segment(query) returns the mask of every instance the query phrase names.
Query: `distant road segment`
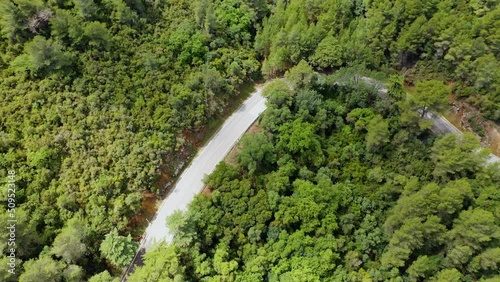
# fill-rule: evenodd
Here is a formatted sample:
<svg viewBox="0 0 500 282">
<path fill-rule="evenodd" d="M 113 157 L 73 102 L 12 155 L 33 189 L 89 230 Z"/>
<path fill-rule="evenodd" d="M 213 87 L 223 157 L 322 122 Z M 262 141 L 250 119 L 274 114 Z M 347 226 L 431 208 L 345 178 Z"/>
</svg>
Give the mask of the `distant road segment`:
<svg viewBox="0 0 500 282">
<path fill-rule="evenodd" d="M 449 134 L 462 135 L 463 133 L 447 120 L 447 119 L 440 115 L 430 112 L 425 115 L 425 118 L 433 121 L 433 125 L 431 129 L 434 133 L 441 135 Z M 360 78 L 367 83 L 374 86 L 378 91 L 379 96 L 384 97 L 388 91 L 382 84 L 375 80 L 371 78 L 365 77 Z M 500 162 L 500 157 L 499 157 L 491 153 L 486 161 L 488 163 Z"/>
</svg>

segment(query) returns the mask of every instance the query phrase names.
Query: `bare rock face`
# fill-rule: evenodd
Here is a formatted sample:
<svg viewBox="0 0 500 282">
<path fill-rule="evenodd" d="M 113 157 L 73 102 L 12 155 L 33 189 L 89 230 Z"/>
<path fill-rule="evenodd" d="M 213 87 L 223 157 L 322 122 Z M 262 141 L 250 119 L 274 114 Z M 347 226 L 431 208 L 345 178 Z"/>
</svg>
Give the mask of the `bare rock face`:
<svg viewBox="0 0 500 282">
<path fill-rule="evenodd" d="M 29 21 L 28 26 L 31 32 L 38 34 L 39 30 L 45 27 L 48 23 L 51 17 L 54 13 L 52 10 L 48 9 L 44 9 L 39 11 L 32 16 Z"/>
</svg>

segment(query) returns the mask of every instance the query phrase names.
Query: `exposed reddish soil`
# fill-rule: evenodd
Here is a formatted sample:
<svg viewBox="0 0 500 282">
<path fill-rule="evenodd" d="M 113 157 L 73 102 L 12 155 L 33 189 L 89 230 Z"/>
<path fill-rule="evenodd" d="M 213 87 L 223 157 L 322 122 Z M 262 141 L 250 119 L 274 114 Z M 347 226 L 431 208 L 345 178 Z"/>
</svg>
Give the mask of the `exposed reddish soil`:
<svg viewBox="0 0 500 282">
<path fill-rule="evenodd" d="M 482 145 L 490 148 L 493 154 L 500 156 L 500 126 L 491 121 L 484 119 L 479 111 L 462 100 L 454 100 L 450 111 L 445 116 L 450 122 L 460 130 L 464 132 L 472 132 L 478 136 L 481 140 Z"/>
<path fill-rule="evenodd" d="M 147 221 L 149 219 L 153 217 L 157 210 L 157 195 L 148 191 L 144 191 L 142 194 L 141 206 L 140 211 L 131 218 L 128 225 L 132 231 L 138 231 L 139 233 L 133 232 L 133 236 L 140 236 L 142 231 L 142 227 Z"/>
<path fill-rule="evenodd" d="M 252 125 L 249 129 L 248 129 L 246 133 L 248 134 L 252 134 L 260 132 L 262 129 L 258 123 L 257 122 L 253 124 Z"/>
<path fill-rule="evenodd" d="M 157 205 L 163 197 L 169 193 L 176 179 L 176 177 L 188 163 L 188 161 L 196 151 L 198 147 L 202 146 L 205 138 L 211 134 L 213 130 L 219 127 L 219 119 L 226 117 L 235 110 L 235 107 L 239 105 L 240 99 L 245 97 L 241 96 L 236 99 L 230 99 L 218 117 L 216 117 L 206 125 L 198 127 L 192 130 L 184 130 L 181 135 L 185 142 L 182 148 L 175 152 L 171 152 L 169 155 L 164 157 L 164 162 L 158 172 L 158 177 L 152 191 L 156 191 L 157 195 L 151 192 L 144 192 L 139 212 L 130 219 L 128 226 L 134 233 L 141 232 L 144 230 L 149 222 L 154 216 L 157 210 Z M 212 191 L 208 188 L 202 191 L 205 195 L 210 195 Z M 242 94 L 249 85 L 243 85 L 239 92 Z M 251 92 L 254 88 L 250 82 Z M 168 164 L 165 160 L 169 160 Z M 141 234 L 135 234 L 138 236 Z"/>
<path fill-rule="evenodd" d="M 163 169 L 161 169 L 160 172 L 159 176 L 155 184 L 155 189 L 156 187 L 157 191 L 161 191 L 163 187 L 164 187 L 169 183 L 172 181 L 172 176 L 170 172 L 165 168 Z"/>
<path fill-rule="evenodd" d="M 201 193 L 202 194 L 208 197 L 210 197 L 213 191 L 212 189 L 208 187 L 204 187 L 204 188 Z"/>
<path fill-rule="evenodd" d="M 494 127 L 495 126 L 487 126 L 486 129 L 487 132 L 489 137 L 490 137 L 490 143 L 491 143 L 490 147 L 492 151 L 492 153 L 498 156 L 500 156 L 500 131 L 498 128 L 498 126 Z"/>
</svg>

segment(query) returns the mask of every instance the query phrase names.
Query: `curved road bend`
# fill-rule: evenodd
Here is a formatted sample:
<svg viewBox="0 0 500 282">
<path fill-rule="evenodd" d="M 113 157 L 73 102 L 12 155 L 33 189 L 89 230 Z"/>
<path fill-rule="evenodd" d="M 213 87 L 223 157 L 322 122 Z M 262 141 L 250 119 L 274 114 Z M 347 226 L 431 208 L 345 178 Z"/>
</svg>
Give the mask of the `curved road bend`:
<svg viewBox="0 0 500 282">
<path fill-rule="evenodd" d="M 195 196 L 201 192 L 204 186 L 202 180 L 206 174 L 210 174 L 218 163 L 222 160 L 241 137 L 266 108 L 266 99 L 261 95 L 263 87 L 261 84 L 224 123 L 218 131 L 204 147 L 200 150 L 191 163 L 183 172 L 178 179 L 171 193 L 163 201 L 157 212 L 155 217 L 146 230 L 141 243 L 140 249 L 145 248 L 147 252 L 156 242 L 164 241 L 169 242 L 174 238 L 166 226 L 166 218 L 172 214 L 177 210 L 187 210 L 189 203 L 193 200 Z"/>
<path fill-rule="evenodd" d="M 445 118 L 443 116 L 432 113 L 426 113 L 425 118 L 433 121 L 433 125 L 431 129 L 433 132 L 440 135 L 449 134 L 461 135 L 463 133 L 458 129 Z M 372 85 L 378 90 L 378 94 L 382 97 L 386 95 L 388 90 L 379 82 L 373 79 L 365 77 L 360 78 L 367 83 Z M 485 161 L 489 164 L 496 162 L 500 162 L 500 157 L 493 154 L 490 154 L 488 159 Z"/>
<path fill-rule="evenodd" d="M 244 133 L 266 108 L 265 104 L 266 100 L 261 94 L 264 86 L 260 85 L 251 95 L 236 112 L 231 115 L 205 147 L 201 149 L 188 168 L 182 173 L 172 191 L 166 199 L 164 199 L 155 217 L 146 230 L 141 243 L 138 254 L 132 263 L 131 268 L 136 263 L 136 259 L 140 260 L 140 255 L 147 251 L 157 242 L 165 241 L 170 243 L 174 235 L 169 232 L 166 224 L 166 218 L 172 214 L 177 210 L 186 210 L 189 204 L 197 194 L 201 192 L 204 186 L 202 180 L 205 175 L 211 173 L 215 167 L 226 155 L 241 137 Z M 432 114 L 428 114 L 427 118 L 431 119 L 435 122 L 432 129 L 435 133 L 442 134 L 463 134 L 443 117 Z M 384 96 L 388 91 L 381 84 L 369 78 L 361 78 L 369 84 L 374 84 L 378 89 L 379 95 Z M 492 154 L 488 160 L 489 163 L 500 162 L 500 158 Z M 129 267 L 125 274 L 126 274 L 132 269 Z"/>
<path fill-rule="evenodd" d="M 204 186 L 202 180 L 205 175 L 211 173 L 219 162 L 223 159 L 244 133 L 266 108 L 266 99 L 261 95 L 263 87 L 261 84 L 251 95 L 248 99 L 244 101 L 241 107 L 227 119 L 219 130 L 211 139 L 207 145 L 199 151 L 198 155 L 193 160 L 190 165 L 180 176 L 173 190 L 163 202 L 157 212 L 156 216 L 146 230 L 141 246 L 147 250 L 157 242 L 163 241 L 170 242 L 173 237 L 166 226 L 166 218 L 172 214 L 175 210 L 186 210 L 189 204 L 193 199 L 196 194 L 200 193 Z M 432 113 L 427 113 L 426 118 L 433 120 L 434 124 L 431 130 L 438 134 L 448 134 L 450 133 L 459 135 L 463 133 L 454 126 L 443 117 Z M 387 93 L 387 89 L 377 82 L 369 78 L 362 77 L 364 81 L 375 85 L 378 89 L 380 95 L 383 96 Z M 500 158 L 492 154 L 487 162 L 499 162 Z"/>
</svg>

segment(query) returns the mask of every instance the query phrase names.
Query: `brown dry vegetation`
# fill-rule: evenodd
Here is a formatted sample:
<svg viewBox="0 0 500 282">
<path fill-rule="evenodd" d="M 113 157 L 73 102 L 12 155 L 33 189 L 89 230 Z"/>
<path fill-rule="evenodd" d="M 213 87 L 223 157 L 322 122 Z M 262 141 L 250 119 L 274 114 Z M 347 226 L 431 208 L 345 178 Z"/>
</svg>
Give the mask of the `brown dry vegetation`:
<svg viewBox="0 0 500 282">
<path fill-rule="evenodd" d="M 500 127 L 493 122 L 483 118 L 481 112 L 464 101 L 460 100 L 453 100 L 453 102 L 450 111 L 445 116 L 455 127 L 464 132 L 471 132 L 478 136 L 481 140 L 482 145 L 491 149 L 493 154 L 500 156 Z"/>
</svg>

